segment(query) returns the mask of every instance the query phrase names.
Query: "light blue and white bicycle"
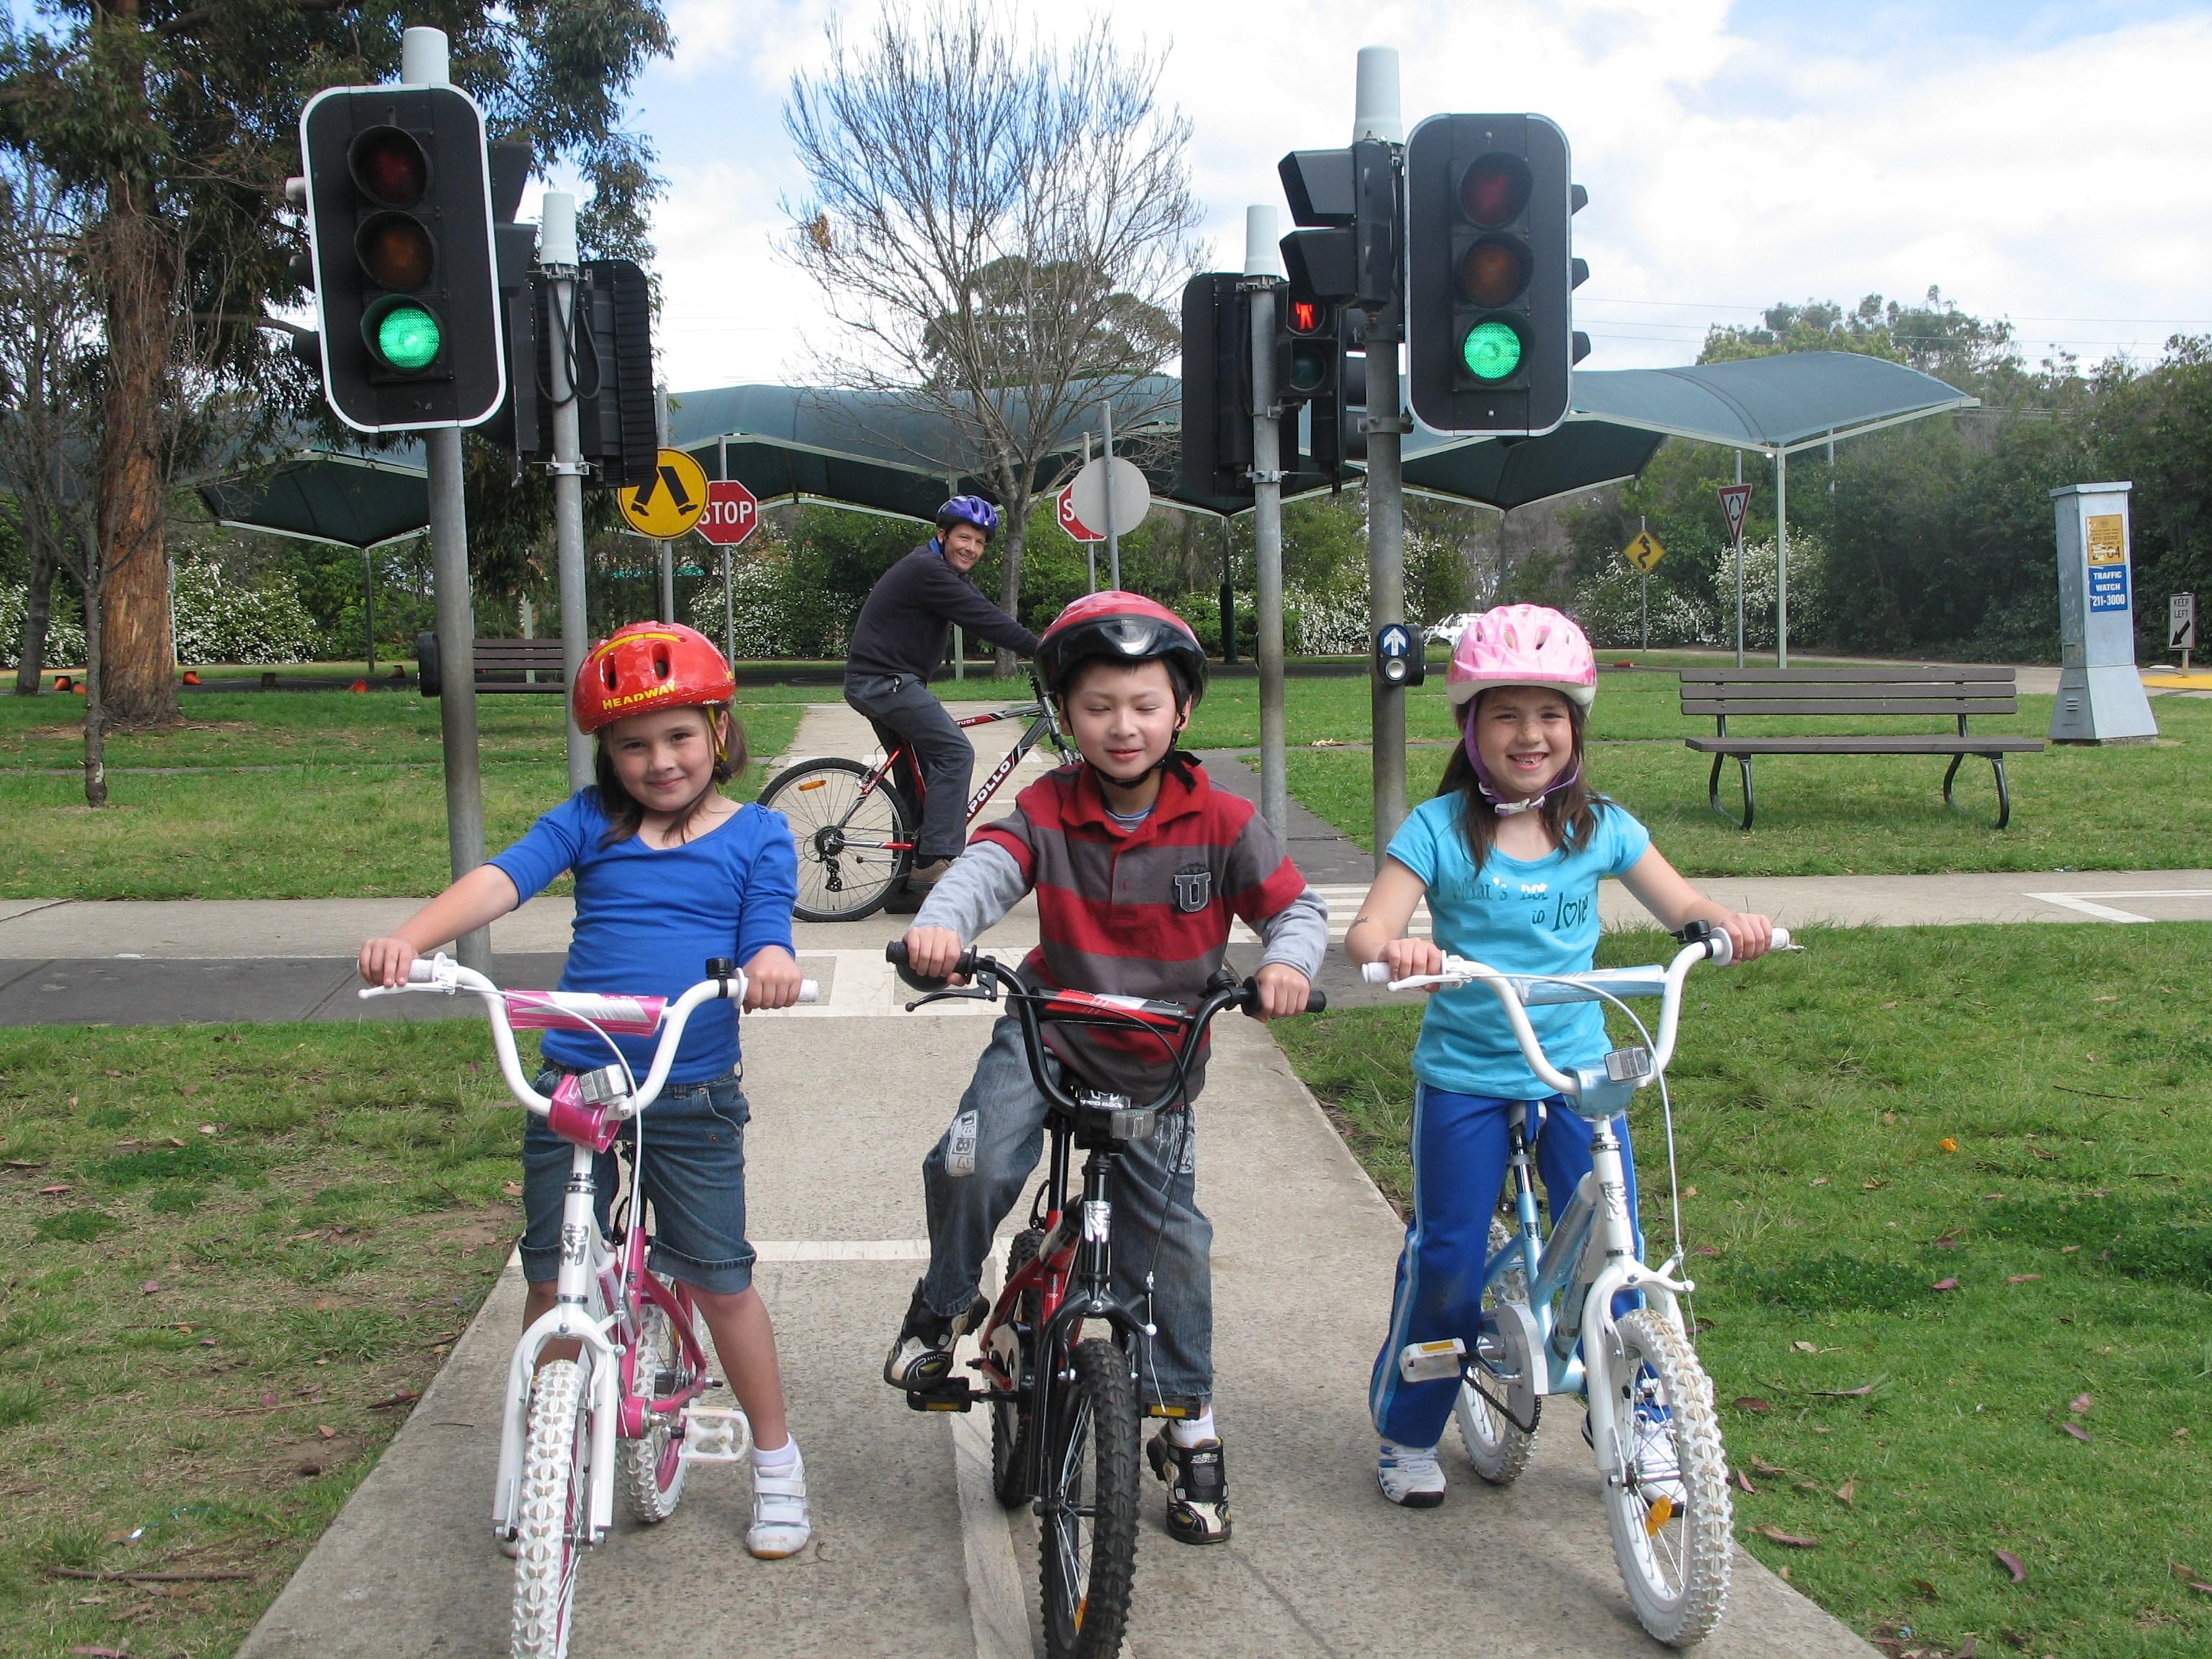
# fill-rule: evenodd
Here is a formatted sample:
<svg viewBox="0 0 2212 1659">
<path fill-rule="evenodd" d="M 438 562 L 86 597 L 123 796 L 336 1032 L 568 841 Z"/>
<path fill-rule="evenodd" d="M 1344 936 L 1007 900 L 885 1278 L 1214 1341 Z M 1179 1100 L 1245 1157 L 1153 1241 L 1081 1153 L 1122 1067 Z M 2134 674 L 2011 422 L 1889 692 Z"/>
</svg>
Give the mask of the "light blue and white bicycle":
<svg viewBox="0 0 2212 1659">
<path fill-rule="evenodd" d="M 1461 1338 L 1408 1346 L 1398 1356 L 1408 1382 L 1461 1378 L 1455 1416 L 1475 1471 L 1492 1484 L 1510 1484 L 1528 1466 L 1545 1396 L 1583 1394 L 1589 1402 L 1589 1426 L 1614 1550 L 1637 1618 L 1656 1640 L 1681 1648 L 1702 1640 L 1720 1623 L 1729 1589 L 1732 1523 L 1727 1469 L 1711 1382 L 1697 1358 L 1679 1301 L 1695 1289 L 1681 1271 L 1678 1197 L 1675 1252 L 1655 1268 L 1640 1261 L 1621 1142 L 1612 1124 L 1638 1089 L 1662 1082 L 1674 1048 L 1682 986 L 1692 965 L 1731 960 L 1729 936 L 1700 921 L 1680 932 L 1684 946 L 1669 963 L 1549 976 L 1510 975 L 1475 961 L 1446 956 L 1442 972 L 1391 981 L 1383 963 L 1368 963 L 1363 977 L 1400 991 L 1483 984 L 1497 997 L 1533 1073 L 1592 1125 L 1592 1168 L 1558 1212 L 1547 1238 L 1540 1224 L 1525 1109 L 1515 1109 L 1509 1137 L 1512 1222 L 1492 1217 L 1481 1321 L 1472 1353 Z M 1599 1067 L 1562 1071 L 1549 1061 L 1526 1013 L 1528 1006 L 1600 1000 L 1627 1014 L 1642 1042 L 1611 1051 Z M 1661 998 L 1656 1037 L 1626 1006 L 1626 998 Z M 1643 1304 L 1615 1317 L 1614 1301 L 1626 1291 Z M 1775 928 L 1774 948 L 1789 948 L 1787 931 Z M 1674 1153 L 1668 1115 L 1670 1187 Z"/>
</svg>

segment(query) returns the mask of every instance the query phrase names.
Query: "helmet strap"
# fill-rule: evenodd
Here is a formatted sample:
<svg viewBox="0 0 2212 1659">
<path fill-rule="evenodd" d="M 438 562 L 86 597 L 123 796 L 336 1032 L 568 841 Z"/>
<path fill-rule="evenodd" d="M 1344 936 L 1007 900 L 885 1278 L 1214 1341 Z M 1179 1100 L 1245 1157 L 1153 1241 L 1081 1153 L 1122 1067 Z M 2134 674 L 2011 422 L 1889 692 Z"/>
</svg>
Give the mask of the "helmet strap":
<svg viewBox="0 0 2212 1659">
<path fill-rule="evenodd" d="M 1581 742 L 1577 739 L 1571 763 L 1542 791 L 1533 796 L 1510 796 L 1500 785 L 1480 756 L 1476 738 L 1476 721 L 1470 714 L 1464 737 L 1465 750 L 1473 768 L 1480 791 L 1492 805 L 1493 811 L 1501 818 L 1541 810 L 1552 796 L 1577 781 L 1582 775 Z"/>
</svg>

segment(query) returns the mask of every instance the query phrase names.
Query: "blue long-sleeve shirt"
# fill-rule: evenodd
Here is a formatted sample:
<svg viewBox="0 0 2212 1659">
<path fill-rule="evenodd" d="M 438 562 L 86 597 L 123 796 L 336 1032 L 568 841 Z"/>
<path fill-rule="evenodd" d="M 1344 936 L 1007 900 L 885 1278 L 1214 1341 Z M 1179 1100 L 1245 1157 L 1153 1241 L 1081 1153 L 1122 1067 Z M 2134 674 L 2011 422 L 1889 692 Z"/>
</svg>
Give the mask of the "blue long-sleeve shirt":
<svg viewBox="0 0 2212 1659">
<path fill-rule="evenodd" d="M 742 964 L 769 945 L 792 950 L 797 869 L 793 841 L 783 815 L 749 804 L 703 835 L 674 847 L 656 849 L 635 836 L 602 848 L 608 820 L 595 789 L 586 788 L 542 816 L 520 841 L 489 860 L 511 878 L 525 902 L 567 871 L 575 873 L 575 921 L 560 989 L 675 997 L 703 978 L 706 961 L 725 957 Z M 675 1083 L 702 1082 L 727 1073 L 739 1058 L 735 1006 L 717 1000 L 692 1014 L 669 1077 Z M 541 1048 L 548 1062 L 585 1070 L 611 1063 L 605 1042 L 594 1032 L 548 1031 Z M 650 1064 L 659 1034 L 613 1038 L 641 1079 Z"/>
</svg>

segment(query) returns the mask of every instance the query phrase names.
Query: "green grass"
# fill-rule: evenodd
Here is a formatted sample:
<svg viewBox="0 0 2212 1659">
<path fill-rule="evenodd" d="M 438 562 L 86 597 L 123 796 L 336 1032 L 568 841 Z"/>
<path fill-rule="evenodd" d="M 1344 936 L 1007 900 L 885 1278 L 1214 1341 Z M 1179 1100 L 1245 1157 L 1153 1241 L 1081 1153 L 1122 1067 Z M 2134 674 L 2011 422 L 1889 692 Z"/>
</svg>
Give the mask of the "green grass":
<svg viewBox="0 0 2212 1659">
<path fill-rule="evenodd" d="M 437 707 L 410 696 L 269 693 L 205 698 L 254 717 L 228 733 L 191 728 L 118 738 L 115 746 L 142 763 L 204 768 L 172 773 L 110 773 L 110 807 L 97 811 L 84 806 L 80 775 L 0 770 L 0 811 L 10 827 L 9 845 L 0 854 L 0 897 L 233 899 L 431 895 L 449 880 Z M 506 846 L 567 793 L 558 699 L 483 698 L 484 763 L 482 775 L 488 846 Z M 756 761 L 732 793 L 750 800 L 796 729 L 803 702 L 782 699 L 739 705 Z M 26 757 L 52 740 L 25 722 L 24 707 L 44 700 L 0 699 L 0 756 L 9 740 Z"/>
<path fill-rule="evenodd" d="M 2201 1011 L 2212 1001 L 2212 924 L 1814 932 L 1803 953 L 1692 978 L 1672 1082 L 1701 1354 L 1714 1379 L 1731 1462 L 1758 1489 L 1733 1494 L 1745 1546 L 1856 1629 L 1950 1655 L 1973 1636 L 1980 1650 L 2141 1659 L 2212 1650 L 2212 1543 L 2201 1495 L 2212 1470 L 2205 1407 L 2212 1364 L 2212 1167 L 2201 1130 L 2203 1079 L 2212 1051 Z M 1418 1008 L 1346 1010 L 1275 1028 L 1295 1064 L 1386 1192 L 1405 1198 L 1407 1064 Z M 1646 1230 L 1661 1254 L 1671 1246 L 1657 1103 L 1638 1106 Z M 1648 933 L 1608 937 L 1601 962 L 1652 960 L 1665 942 Z M 1775 1546 L 1759 1528 L 1819 1541 L 1808 1550 Z M 1996 1553 L 2017 1555 L 2028 1576 L 2015 1586 Z M 1461 1502 L 1485 1499 L 1460 1463 Z M 1571 1407 L 1547 1431 L 1573 1438 Z"/>
<path fill-rule="evenodd" d="M 2167 698 L 2153 705 L 2165 738 L 2157 746 L 2057 747 L 2008 760 L 2014 817 L 2005 831 L 1994 830 L 1995 791 L 1988 764 L 1969 757 L 1958 778 L 1960 806 L 1989 815 L 1982 819 L 1945 808 L 1939 788 L 1946 760 L 1924 757 L 1761 757 L 1755 763 L 1758 814 L 1748 834 L 1721 821 L 1705 804 L 1709 759 L 1669 742 L 1625 742 L 1601 733 L 1590 745 L 1589 777 L 1643 820 L 1668 858 L 1691 876 L 1868 874 L 1963 870 L 2191 868 L 2212 866 L 2212 821 L 2182 805 L 2201 799 L 2212 747 L 2212 702 Z M 1335 827 L 1372 849 L 1371 759 L 1365 751 L 1292 749 L 1286 759 L 1291 794 Z M 1449 750 L 1417 747 L 1408 751 L 1409 794 L 1416 802 L 1433 793 Z M 1996 728 L 2033 732 L 2047 724 L 2050 698 L 2030 698 L 2022 715 Z M 1734 799 L 1734 763 L 1723 774 L 1723 804 Z M 1640 724 L 1648 711 L 1631 706 L 1623 717 Z M 1596 708 L 1605 714 L 1609 691 L 1601 691 Z"/>
<path fill-rule="evenodd" d="M 521 1127 L 471 1024 L 0 1031 L 0 1656 L 227 1654 L 243 1637 L 368 1470 L 489 1289 L 520 1224 L 514 1189 Z M 53 1577 L 54 1570 L 245 1573 L 246 1579 L 146 1587 Z"/>
</svg>

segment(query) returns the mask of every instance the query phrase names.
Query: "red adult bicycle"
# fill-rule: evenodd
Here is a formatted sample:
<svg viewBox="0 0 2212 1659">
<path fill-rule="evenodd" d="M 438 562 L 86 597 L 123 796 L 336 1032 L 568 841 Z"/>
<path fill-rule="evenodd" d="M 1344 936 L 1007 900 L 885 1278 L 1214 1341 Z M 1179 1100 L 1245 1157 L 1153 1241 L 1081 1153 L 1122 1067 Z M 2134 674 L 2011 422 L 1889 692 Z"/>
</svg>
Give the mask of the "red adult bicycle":
<svg viewBox="0 0 2212 1659">
<path fill-rule="evenodd" d="M 808 921 L 856 921 L 874 913 L 903 882 L 912 867 L 927 787 L 908 743 L 891 741 L 882 761 L 872 766 L 852 759 L 828 757 L 803 761 L 772 778 L 758 796 L 758 805 L 784 813 L 795 838 L 799 866 L 795 915 Z M 1033 670 L 1030 672 L 1034 701 L 958 720 L 963 729 L 1008 720 L 1027 720 L 1027 728 L 977 788 L 967 805 L 970 822 L 1039 742 L 1048 744 L 1063 764 L 1079 759 Z"/>
</svg>

